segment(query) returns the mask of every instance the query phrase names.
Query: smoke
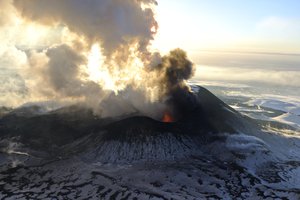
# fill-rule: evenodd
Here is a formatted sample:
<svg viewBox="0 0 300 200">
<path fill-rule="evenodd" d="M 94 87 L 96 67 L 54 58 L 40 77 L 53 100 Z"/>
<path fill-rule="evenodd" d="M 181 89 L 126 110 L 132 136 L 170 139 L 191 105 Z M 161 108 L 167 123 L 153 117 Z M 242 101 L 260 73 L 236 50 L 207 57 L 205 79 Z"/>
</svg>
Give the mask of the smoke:
<svg viewBox="0 0 300 200">
<path fill-rule="evenodd" d="M 158 70 L 161 75 L 161 79 L 162 83 L 160 84 L 164 86 L 164 94 L 168 95 L 174 90 L 179 88 L 183 88 L 187 87 L 185 83 L 185 81 L 189 79 L 194 75 L 195 71 L 193 64 L 187 57 L 186 52 L 180 49 L 175 49 L 170 52 L 169 55 L 162 57 L 161 63 L 157 66 Z"/>
<path fill-rule="evenodd" d="M 83 37 L 89 48 L 90 46 L 96 42 L 100 42 L 104 56 L 112 57 L 114 53 L 119 53 L 126 48 L 130 47 L 132 44 L 136 44 L 138 49 L 143 53 L 147 48 L 149 41 L 153 39 L 153 35 L 157 28 L 157 23 L 154 18 L 154 14 L 151 8 L 142 8 L 142 4 L 146 6 L 154 3 L 154 1 L 144 0 L 84 0 L 86 1 L 78 0 L 50 0 L 14 0 L 14 5 L 20 13 L 22 17 L 28 20 L 51 26 L 62 24 L 79 37 Z"/>
<path fill-rule="evenodd" d="M 158 4 L 153 0 L 51 0 L 1 0 L 0 4 L 2 7 L 0 25 L 2 29 L 13 30 L 13 34 L 8 34 L 4 37 L 12 38 L 10 42 L 6 44 L 5 49 L 13 48 L 26 59 L 20 64 L 12 64 L 22 69 L 21 74 L 28 89 L 28 101 L 36 99 L 41 100 L 55 99 L 80 101 L 93 108 L 95 112 L 102 116 L 118 115 L 137 111 L 153 117 L 158 117 L 157 112 L 164 110 L 175 91 L 179 90 L 190 91 L 185 83 L 194 73 L 193 65 L 183 50 L 175 49 L 165 56 L 161 56 L 159 52 L 151 52 L 151 43 L 159 26 L 155 19 L 154 7 Z M 30 40 L 26 51 L 16 48 L 20 43 L 20 37 L 24 45 L 24 38 Z M 33 27 L 26 38 L 22 30 L 26 27 Z M 41 42 L 36 38 L 44 38 L 44 35 L 49 36 Z M 46 34 L 38 36 L 41 32 Z"/>
</svg>

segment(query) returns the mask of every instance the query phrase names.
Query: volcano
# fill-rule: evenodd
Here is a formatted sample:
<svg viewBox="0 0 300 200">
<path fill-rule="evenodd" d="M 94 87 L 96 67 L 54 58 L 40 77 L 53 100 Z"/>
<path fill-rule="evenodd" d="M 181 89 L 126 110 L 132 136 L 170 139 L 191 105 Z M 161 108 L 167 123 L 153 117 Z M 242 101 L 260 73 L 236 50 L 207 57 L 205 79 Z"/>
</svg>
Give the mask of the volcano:
<svg viewBox="0 0 300 200">
<path fill-rule="evenodd" d="M 47 112 L 38 106 L 23 107 L 8 111 L 0 115 L 0 145 L 1 149 L 0 158 L 0 195 L 2 199 L 45 199 L 50 198 L 61 199 L 238 199 L 263 199 L 276 197 L 284 199 L 300 199 L 299 178 L 298 180 L 300 162 L 282 157 L 284 153 L 273 147 L 279 145 L 278 141 L 283 142 L 300 142 L 295 140 L 263 132 L 258 124 L 251 119 L 239 113 L 219 99 L 206 89 L 199 86 L 192 86 L 193 92 L 175 93 L 171 105 L 177 110 L 173 113 L 165 112 L 161 120 L 156 120 L 138 113 L 114 118 L 102 118 L 95 116 L 91 110 L 78 106 L 70 106 Z M 285 169 L 285 174 L 280 173 Z"/>
</svg>

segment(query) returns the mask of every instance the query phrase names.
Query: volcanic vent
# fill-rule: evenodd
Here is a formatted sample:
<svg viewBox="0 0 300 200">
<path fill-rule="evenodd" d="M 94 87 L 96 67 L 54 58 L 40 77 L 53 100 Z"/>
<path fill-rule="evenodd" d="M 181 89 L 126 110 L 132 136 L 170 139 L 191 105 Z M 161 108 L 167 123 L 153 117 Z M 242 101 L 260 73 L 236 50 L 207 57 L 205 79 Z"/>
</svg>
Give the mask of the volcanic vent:
<svg viewBox="0 0 300 200">
<path fill-rule="evenodd" d="M 175 122 L 175 120 L 171 113 L 168 111 L 166 111 L 163 113 L 162 122 L 168 123 Z"/>
</svg>

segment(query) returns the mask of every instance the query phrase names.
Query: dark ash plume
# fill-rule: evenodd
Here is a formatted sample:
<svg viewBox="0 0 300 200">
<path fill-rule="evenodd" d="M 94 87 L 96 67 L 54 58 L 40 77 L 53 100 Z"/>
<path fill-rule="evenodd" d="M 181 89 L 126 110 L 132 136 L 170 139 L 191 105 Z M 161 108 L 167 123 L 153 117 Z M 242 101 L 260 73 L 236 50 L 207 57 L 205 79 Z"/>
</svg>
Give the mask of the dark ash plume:
<svg viewBox="0 0 300 200">
<path fill-rule="evenodd" d="M 163 95 L 169 95 L 171 94 L 173 90 L 178 90 L 176 89 L 180 88 L 185 90 L 190 88 L 186 85 L 186 81 L 191 78 L 194 74 L 195 70 L 193 63 L 187 58 L 187 56 L 186 52 L 180 49 L 176 49 L 171 51 L 168 55 L 162 57 L 161 62 L 162 63 L 157 66 L 158 73 L 160 74 L 161 80 L 161 84 L 163 87 Z"/>
<path fill-rule="evenodd" d="M 167 108 L 167 112 L 171 113 L 173 117 L 177 120 L 186 115 L 186 113 L 190 113 L 193 109 L 196 104 L 195 98 L 186 82 L 189 79 L 193 76 L 195 72 L 195 68 L 193 63 L 188 59 L 186 52 L 179 48 L 172 51 L 168 55 L 161 57 L 161 63 L 157 65 L 156 70 L 160 78 L 159 82 L 161 90 L 160 92 L 161 100 L 166 104 Z"/>
</svg>

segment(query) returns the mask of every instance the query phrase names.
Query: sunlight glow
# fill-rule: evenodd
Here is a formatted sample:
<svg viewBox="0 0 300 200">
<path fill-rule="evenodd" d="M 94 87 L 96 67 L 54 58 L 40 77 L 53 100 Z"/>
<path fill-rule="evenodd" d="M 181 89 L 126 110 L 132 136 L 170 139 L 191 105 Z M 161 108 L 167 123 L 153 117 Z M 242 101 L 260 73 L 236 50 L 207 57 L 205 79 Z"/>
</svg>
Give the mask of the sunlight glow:
<svg viewBox="0 0 300 200">
<path fill-rule="evenodd" d="M 99 84 L 103 85 L 104 89 L 111 90 L 115 90 L 116 87 L 114 82 L 107 68 L 103 67 L 104 65 L 104 58 L 101 52 L 101 50 L 99 46 L 99 44 L 94 44 L 92 47 L 90 52 L 88 56 L 88 64 L 87 69 L 89 77 L 89 79 Z"/>
<path fill-rule="evenodd" d="M 44 27 L 40 25 L 32 24 L 27 24 L 29 25 L 25 25 L 24 38 L 24 43 L 28 45 L 36 45 L 40 43 L 40 39 L 41 40 L 46 37 L 47 37 L 48 33 L 48 28 Z"/>
<path fill-rule="evenodd" d="M 134 85 L 138 85 L 144 79 L 140 76 L 146 75 L 144 73 L 144 64 L 141 60 L 136 54 L 135 47 L 132 47 L 128 50 L 130 51 L 130 55 L 129 59 L 120 66 L 122 64 L 113 61 L 118 58 L 111 59 L 109 64 L 106 64 L 105 61 L 106 58 L 102 55 L 101 50 L 99 44 L 94 44 L 91 49 L 87 56 L 88 60 L 87 69 L 88 79 L 102 86 L 103 89 L 108 90 L 114 91 L 116 94 L 120 91 L 125 89 L 130 84 Z"/>
</svg>

